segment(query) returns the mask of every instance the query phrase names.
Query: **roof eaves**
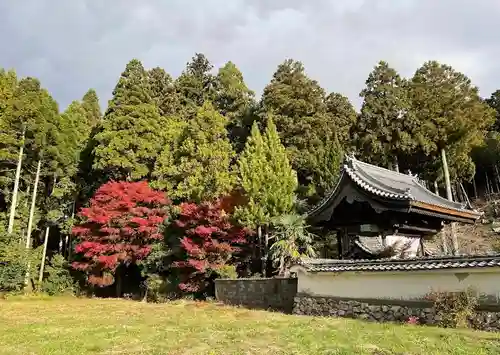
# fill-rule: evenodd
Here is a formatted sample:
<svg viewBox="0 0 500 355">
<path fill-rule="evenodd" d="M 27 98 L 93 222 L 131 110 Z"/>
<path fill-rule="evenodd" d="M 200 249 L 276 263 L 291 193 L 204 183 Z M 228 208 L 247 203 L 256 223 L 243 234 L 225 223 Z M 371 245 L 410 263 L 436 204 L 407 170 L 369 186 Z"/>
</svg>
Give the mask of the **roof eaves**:
<svg viewBox="0 0 500 355">
<path fill-rule="evenodd" d="M 307 272 L 337 272 L 360 271 L 401 271 L 424 270 L 451 269 L 500 267 L 500 254 L 489 254 L 491 255 L 470 256 L 472 255 L 455 256 L 451 257 L 447 256 L 435 257 L 419 257 L 408 259 L 389 259 L 367 260 L 368 259 L 356 260 L 312 259 L 303 260 L 298 264 Z"/>
</svg>

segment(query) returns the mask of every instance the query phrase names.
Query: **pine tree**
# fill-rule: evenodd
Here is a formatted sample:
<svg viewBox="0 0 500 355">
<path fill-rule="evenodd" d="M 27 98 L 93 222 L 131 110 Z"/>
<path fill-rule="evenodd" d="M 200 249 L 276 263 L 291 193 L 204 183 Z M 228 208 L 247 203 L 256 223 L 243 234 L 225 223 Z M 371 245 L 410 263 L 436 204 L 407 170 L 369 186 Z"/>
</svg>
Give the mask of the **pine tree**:
<svg viewBox="0 0 500 355">
<path fill-rule="evenodd" d="M 98 144 L 95 137 L 102 129 L 102 116 L 98 98 L 93 89 L 90 89 L 82 99 L 82 108 L 84 109 L 86 118 L 85 123 L 90 125 L 92 128 L 79 154 L 80 159 L 76 178 L 78 187 L 78 192 L 75 198 L 72 215 L 74 215 L 74 211 L 82 204 L 86 203 L 90 198 L 98 187 L 102 185 L 106 181 L 107 177 L 100 171 L 93 169 L 93 164 L 95 159 L 94 150 Z"/>
<path fill-rule="evenodd" d="M 406 84 L 396 71 L 385 62 L 381 60 L 370 74 L 366 82 L 366 87 L 360 94 L 364 99 L 356 129 L 355 137 L 359 148 L 365 159 L 374 163 L 387 166 L 398 171 L 399 167 L 398 160 L 413 151 L 417 144 L 414 138 L 414 133 L 417 127 L 407 92 Z"/>
<path fill-rule="evenodd" d="M 154 175 L 157 181 L 154 186 L 164 186 L 170 189 L 169 194 L 173 199 L 178 199 L 197 202 L 212 200 L 225 195 L 231 191 L 234 183 L 234 176 L 230 167 L 234 154 L 230 143 L 227 137 L 227 119 L 216 111 L 211 103 L 207 102 L 197 110 L 197 115 L 186 124 L 179 123 L 170 125 L 173 139 L 181 129 L 177 143 L 168 146 L 162 153 L 157 163 Z"/>
<path fill-rule="evenodd" d="M 178 113 L 181 109 L 178 96 L 176 92 L 172 78 L 164 69 L 157 67 L 148 71 L 148 75 L 151 92 L 151 96 L 158 108 L 161 115 L 164 116 L 169 116 Z"/>
<path fill-rule="evenodd" d="M 263 120 L 268 113 L 272 113 L 281 141 L 286 148 L 292 166 L 297 173 L 300 187 L 299 194 L 303 197 L 321 197 L 318 182 L 313 179 L 320 174 L 315 169 L 323 170 L 327 168 L 316 166 L 317 159 L 317 152 L 323 149 L 325 142 L 335 140 L 337 127 L 336 127 L 332 116 L 328 114 L 325 99 L 325 92 L 316 81 L 312 80 L 306 76 L 302 63 L 288 59 L 278 67 L 270 83 L 264 90 L 260 105 L 260 116 Z"/>
<path fill-rule="evenodd" d="M 150 92 L 148 76 L 141 63 L 137 60 L 132 60 L 127 66 L 117 84 L 100 128 L 100 132 L 96 134 L 95 139 L 97 143 L 93 152 L 95 156 L 94 167 L 106 173 L 109 177 L 119 180 L 137 180 L 149 177 L 154 165 L 157 156 L 161 150 L 164 142 L 163 135 L 164 124 L 156 106 L 150 96 Z"/>
<path fill-rule="evenodd" d="M 500 90 L 497 90 L 491 94 L 490 98 L 486 99 L 486 103 L 492 108 L 496 111 L 496 118 L 495 123 L 492 128 L 492 129 L 496 131 L 500 131 Z"/>
<path fill-rule="evenodd" d="M 86 120 L 90 127 L 94 127 L 98 125 L 102 119 L 102 115 L 98 97 L 96 91 L 93 89 L 89 89 L 83 97 L 82 100 L 82 106 L 86 113 Z"/>
<path fill-rule="evenodd" d="M 218 74 L 215 79 L 216 96 L 214 104 L 221 114 L 228 118 L 229 122 L 228 129 L 231 141 L 236 150 L 240 151 L 243 147 L 250 130 L 252 117 L 251 108 L 255 106 L 254 99 L 254 92 L 249 89 L 244 82 L 243 75 L 233 62 L 229 62 L 220 68 Z"/>
<path fill-rule="evenodd" d="M 331 117 L 332 123 L 336 128 L 336 136 L 340 145 L 346 148 L 351 148 L 351 132 L 357 121 L 357 113 L 348 98 L 338 93 L 330 93 L 325 99 L 327 112 Z"/>
<path fill-rule="evenodd" d="M 239 184 L 248 202 L 244 206 L 237 209 L 235 214 L 244 226 L 254 229 L 270 224 L 272 218 L 292 212 L 295 199 L 295 191 L 297 187 L 297 177 L 289 162 L 284 146 L 282 145 L 273 120 L 269 117 L 264 137 L 260 132 L 256 121 L 252 127 L 251 134 L 239 159 L 238 164 L 239 168 L 238 172 Z"/>
<path fill-rule="evenodd" d="M 297 177 L 288 160 L 286 150 L 280 141 L 278 133 L 272 119 L 268 118 L 265 134 L 262 136 L 255 121 L 252 127 L 251 134 L 239 159 L 239 183 L 247 203 L 235 209 L 235 215 L 242 225 L 257 231 L 257 244 L 261 247 L 262 271 L 266 276 L 267 264 L 267 254 L 269 250 L 269 238 L 267 230 L 273 219 L 279 216 L 290 213 L 294 209 L 295 193 L 297 186 Z"/>
<path fill-rule="evenodd" d="M 469 156 L 473 147 L 483 144 L 485 132 L 494 122 L 495 114 L 493 110 L 481 100 L 478 94 L 478 90 L 464 74 L 456 71 L 450 66 L 440 64 L 435 61 L 429 61 L 417 70 L 410 83 L 410 91 L 412 104 L 418 123 L 417 138 L 422 152 L 432 159 L 441 158 L 443 165 L 443 175 L 447 190 L 447 197 L 452 200 L 449 165 L 456 165 L 457 169 L 473 171 L 473 167 L 463 167 L 464 163 L 472 164 L 471 159 L 461 159 L 461 164 L 456 164 L 452 161 L 448 162 L 446 154 L 448 150 L 461 153 L 453 155 L 457 157 Z"/>
<path fill-rule="evenodd" d="M 213 101 L 215 92 L 214 89 L 214 77 L 211 73 L 213 66 L 204 55 L 200 53 L 196 53 L 183 72 L 175 81 L 175 89 L 179 96 L 180 102 L 187 112 L 189 116 L 195 114 L 197 108 L 201 107 L 206 100 Z"/>
<path fill-rule="evenodd" d="M 13 189 L 12 185 L 15 178 L 15 171 L 20 160 L 19 153 L 23 156 L 21 148 L 23 144 L 22 139 L 22 127 L 14 120 L 13 113 L 13 107 L 15 94 L 18 81 L 15 72 L 11 71 L 8 72 L 0 68 L 0 195 L 3 195 L 3 200 L 6 201 L 10 199 L 9 194 Z"/>
</svg>

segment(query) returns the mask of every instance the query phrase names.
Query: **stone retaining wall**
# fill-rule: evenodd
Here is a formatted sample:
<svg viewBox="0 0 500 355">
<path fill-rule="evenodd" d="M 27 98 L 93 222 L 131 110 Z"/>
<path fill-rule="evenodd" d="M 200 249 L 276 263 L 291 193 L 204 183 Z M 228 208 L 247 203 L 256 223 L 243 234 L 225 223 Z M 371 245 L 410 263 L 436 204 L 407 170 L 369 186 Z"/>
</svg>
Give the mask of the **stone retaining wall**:
<svg viewBox="0 0 500 355">
<path fill-rule="evenodd" d="M 284 312 L 291 313 L 294 305 L 294 298 L 297 293 L 297 278 L 260 278 L 258 279 L 219 279 L 215 280 L 215 291 L 216 299 L 226 304 L 236 305 L 240 305 L 252 308 L 275 310 Z"/>
<path fill-rule="evenodd" d="M 418 317 L 418 324 L 437 325 L 441 319 L 436 313 L 431 302 L 416 301 L 381 300 L 373 299 L 359 300 L 347 299 L 316 297 L 298 294 L 295 298 L 293 313 L 299 315 L 329 316 L 353 318 L 379 322 L 408 322 L 411 317 Z M 497 306 L 480 306 L 472 319 L 470 319 L 471 326 L 476 329 L 491 331 L 500 331 L 500 308 Z"/>
</svg>

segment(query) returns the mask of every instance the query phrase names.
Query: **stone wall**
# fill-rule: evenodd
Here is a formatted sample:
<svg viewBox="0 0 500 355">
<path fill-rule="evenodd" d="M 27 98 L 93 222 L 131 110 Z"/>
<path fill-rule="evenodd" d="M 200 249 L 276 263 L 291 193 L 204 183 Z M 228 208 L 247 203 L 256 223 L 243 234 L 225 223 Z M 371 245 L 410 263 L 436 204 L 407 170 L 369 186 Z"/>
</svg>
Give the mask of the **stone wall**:
<svg viewBox="0 0 500 355">
<path fill-rule="evenodd" d="M 215 280 L 215 294 L 217 300 L 226 304 L 245 306 L 251 308 L 276 310 L 284 312 L 291 313 L 294 305 L 294 298 L 297 293 L 297 278 L 260 278 L 258 279 L 219 279 Z"/>
<path fill-rule="evenodd" d="M 390 300 L 368 299 L 345 299 L 329 297 L 316 297 L 298 294 L 295 298 L 293 313 L 299 315 L 329 316 L 338 317 L 345 317 L 380 322 L 408 322 L 411 317 L 418 317 L 418 324 L 437 325 L 441 319 L 436 313 L 431 302 L 421 301 L 406 301 Z M 490 331 L 500 331 L 500 308 L 497 306 L 479 306 L 475 315 L 469 320 L 473 328 Z"/>
</svg>

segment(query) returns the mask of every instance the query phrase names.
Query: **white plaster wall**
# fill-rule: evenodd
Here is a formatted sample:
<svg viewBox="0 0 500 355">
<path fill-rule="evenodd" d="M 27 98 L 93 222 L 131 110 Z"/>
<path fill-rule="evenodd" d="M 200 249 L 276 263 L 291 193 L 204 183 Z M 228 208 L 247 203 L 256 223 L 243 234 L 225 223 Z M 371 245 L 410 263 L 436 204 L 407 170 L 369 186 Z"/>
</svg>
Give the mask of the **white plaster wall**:
<svg viewBox="0 0 500 355">
<path fill-rule="evenodd" d="M 298 292 L 311 295 L 329 297 L 364 298 L 399 299 L 409 300 L 422 298 L 431 291 L 450 292 L 463 291 L 472 286 L 478 292 L 498 300 L 500 296 L 500 268 L 489 268 L 487 269 L 470 269 L 448 270 L 384 272 L 354 272 L 330 273 L 307 273 L 302 270 L 298 270 Z"/>
</svg>

